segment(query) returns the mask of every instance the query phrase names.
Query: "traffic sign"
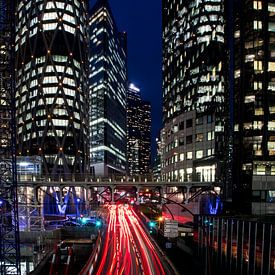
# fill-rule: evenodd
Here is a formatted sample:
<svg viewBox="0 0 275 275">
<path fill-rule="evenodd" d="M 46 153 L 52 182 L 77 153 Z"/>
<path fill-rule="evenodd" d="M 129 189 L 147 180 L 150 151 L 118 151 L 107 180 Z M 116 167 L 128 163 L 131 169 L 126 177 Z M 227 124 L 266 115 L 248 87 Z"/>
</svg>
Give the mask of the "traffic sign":
<svg viewBox="0 0 275 275">
<path fill-rule="evenodd" d="M 164 237 L 170 238 L 174 238 L 178 237 L 178 222 L 174 220 L 165 220 L 164 223 Z"/>
</svg>

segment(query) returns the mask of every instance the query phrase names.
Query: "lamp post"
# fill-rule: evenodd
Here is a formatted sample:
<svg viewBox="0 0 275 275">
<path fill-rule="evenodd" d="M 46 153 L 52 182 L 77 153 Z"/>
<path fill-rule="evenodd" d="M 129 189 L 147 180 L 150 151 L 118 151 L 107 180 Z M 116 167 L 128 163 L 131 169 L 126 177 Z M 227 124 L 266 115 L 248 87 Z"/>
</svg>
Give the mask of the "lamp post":
<svg viewBox="0 0 275 275">
<path fill-rule="evenodd" d="M 160 230 L 160 226 L 164 219 L 162 216 L 158 218 L 158 227 Z"/>
<path fill-rule="evenodd" d="M 78 221 L 79 211 L 79 204 L 81 200 L 82 199 L 78 198 L 76 200 L 76 223 Z"/>
</svg>

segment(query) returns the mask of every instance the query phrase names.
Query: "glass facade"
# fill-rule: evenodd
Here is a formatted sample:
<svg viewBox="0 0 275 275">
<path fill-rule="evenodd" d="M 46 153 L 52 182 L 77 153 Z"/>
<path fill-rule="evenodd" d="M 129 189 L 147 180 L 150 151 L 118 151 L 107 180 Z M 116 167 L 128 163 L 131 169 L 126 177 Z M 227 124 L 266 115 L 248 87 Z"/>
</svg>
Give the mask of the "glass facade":
<svg viewBox="0 0 275 275">
<path fill-rule="evenodd" d="M 52 175 L 63 174 L 81 174 L 87 170 L 88 152 L 88 120 L 87 116 L 88 110 L 87 42 L 87 14 L 86 1 L 73 0 L 46 1 L 40 0 L 30 1 L 18 1 L 17 11 L 16 40 L 15 48 L 16 52 L 16 98 L 18 137 L 18 155 L 23 156 L 40 156 L 42 160 L 42 167 L 43 173 Z"/>
<path fill-rule="evenodd" d="M 142 100 L 139 87 L 138 89 L 134 84 L 130 84 L 128 89 L 127 96 L 127 150 L 128 170 L 129 176 L 138 175 L 149 174 L 150 170 L 151 142 L 151 104 L 148 102 Z"/>
<path fill-rule="evenodd" d="M 90 68 L 89 82 L 90 102 L 90 149 L 91 171 L 97 176 L 109 176 L 113 174 L 126 174 L 126 102 L 127 78 L 126 49 L 125 45 L 126 39 L 126 34 L 118 32 L 108 1 L 104 0 L 98 0 L 92 9 L 89 22 L 90 42 L 90 60 L 89 64 Z"/>
<path fill-rule="evenodd" d="M 271 202 L 268 196 L 269 191 L 275 190 L 274 178 L 275 174 L 275 3 L 272 1 L 260 1 L 247 0 L 245 1 L 236 1 L 233 12 L 234 16 L 234 49 L 235 56 L 234 75 L 235 98 L 234 105 L 234 155 L 234 173 L 235 175 L 233 189 L 236 202 L 238 202 L 240 208 L 245 209 L 249 212 L 251 211 L 251 193 L 253 202 L 252 206 L 252 212 L 259 215 L 261 211 L 266 211 L 267 214 L 275 213 L 275 205 L 269 204 L 268 209 L 261 204 Z"/>
<path fill-rule="evenodd" d="M 163 4 L 163 118 L 164 126 L 161 132 L 162 156 L 162 180 L 203 181 L 213 182 L 222 180 L 222 172 L 224 165 L 225 97 L 224 91 L 225 87 L 224 72 L 224 5 L 222 0 L 199 1 L 165 0 Z"/>
</svg>

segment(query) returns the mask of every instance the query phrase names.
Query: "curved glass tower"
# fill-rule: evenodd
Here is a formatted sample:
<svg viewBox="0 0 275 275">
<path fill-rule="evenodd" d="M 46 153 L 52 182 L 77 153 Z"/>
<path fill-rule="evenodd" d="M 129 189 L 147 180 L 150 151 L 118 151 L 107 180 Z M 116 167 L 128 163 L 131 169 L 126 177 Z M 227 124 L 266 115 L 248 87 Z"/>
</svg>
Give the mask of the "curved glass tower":
<svg viewBox="0 0 275 275">
<path fill-rule="evenodd" d="M 86 1 L 72 0 L 45 1 L 41 0 L 31 1 L 18 1 L 17 14 L 16 43 L 16 61 L 17 91 L 16 98 L 18 133 L 18 155 L 23 156 L 31 156 L 36 155 L 41 156 L 43 164 L 43 170 L 46 175 L 75 174 L 81 174 L 86 171 L 88 155 L 88 109 L 87 70 L 87 45 L 86 18 L 87 14 Z"/>
<path fill-rule="evenodd" d="M 224 77 L 226 65 L 224 61 L 224 1 L 220 0 L 206 1 L 189 1 L 163 0 L 163 121 L 164 125 L 161 136 L 163 149 L 162 164 L 162 175 L 165 180 L 176 180 L 200 182 L 218 182 L 223 180 L 224 162 L 225 157 L 224 152 L 225 122 L 226 118 L 225 113 L 225 82 Z"/>
<path fill-rule="evenodd" d="M 85 1 L 73 0 L 46 1 L 40 0 L 30 1 L 19 1 L 17 9 L 16 47 L 17 91 L 16 97 L 18 132 L 18 154 L 23 156 L 34 155 L 42 156 L 43 162 L 43 170 L 45 174 L 81 174 L 86 170 L 88 155 L 88 129 L 87 104 L 88 100 L 87 79 L 87 40 L 86 23 L 87 9 Z"/>
</svg>

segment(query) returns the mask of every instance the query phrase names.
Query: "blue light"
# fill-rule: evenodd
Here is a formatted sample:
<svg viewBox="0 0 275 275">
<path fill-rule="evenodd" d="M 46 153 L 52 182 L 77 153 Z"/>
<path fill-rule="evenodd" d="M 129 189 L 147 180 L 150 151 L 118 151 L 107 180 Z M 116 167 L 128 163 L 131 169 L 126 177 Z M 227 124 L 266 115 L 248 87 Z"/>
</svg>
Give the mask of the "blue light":
<svg viewBox="0 0 275 275">
<path fill-rule="evenodd" d="M 82 216 L 81 221 L 81 223 L 84 224 L 86 224 L 88 220 L 87 218 L 83 218 Z"/>
<path fill-rule="evenodd" d="M 215 207 L 210 203 L 212 202 L 209 202 L 209 213 L 212 215 L 216 215 L 218 212 L 219 207 L 221 203 L 220 204 L 220 199 L 221 198 L 217 197 L 216 196 Z"/>
<path fill-rule="evenodd" d="M 99 227 L 100 227 L 102 223 L 100 222 L 102 221 L 96 221 L 96 226 Z"/>
<path fill-rule="evenodd" d="M 77 199 L 78 204 L 81 200 L 80 198 L 77 198 Z"/>
<path fill-rule="evenodd" d="M 0 205 L 1 207 L 4 203 L 4 201 L 2 200 L 0 200 Z"/>
<path fill-rule="evenodd" d="M 150 227 L 155 227 L 156 223 L 152 221 L 150 221 L 149 224 Z"/>
</svg>

